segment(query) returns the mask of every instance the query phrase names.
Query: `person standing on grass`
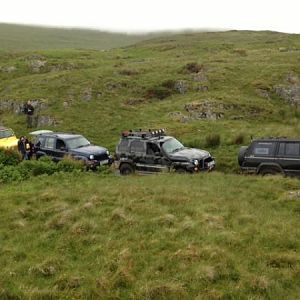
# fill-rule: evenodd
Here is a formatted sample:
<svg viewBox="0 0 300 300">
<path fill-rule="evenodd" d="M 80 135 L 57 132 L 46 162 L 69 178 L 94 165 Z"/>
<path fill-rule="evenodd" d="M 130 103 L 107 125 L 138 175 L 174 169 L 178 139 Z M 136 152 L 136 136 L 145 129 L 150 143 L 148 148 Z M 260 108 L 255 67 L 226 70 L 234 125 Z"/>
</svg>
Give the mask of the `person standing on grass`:
<svg viewBox="0 0 300 300">
<path fill-rule="evenodd" d="M 22 160 L 25 160 L 26 155 L 25 140 L 24 136 L 21 136 L 18 142 L 18 150 L 22 157 Z"/>
<path fill-rule="evenodd" d="M 20 153 L 22 157 L 22 160 L 29 160 L 31 155 L 31 148 L 29 140 L 26 137 L 22 136 L 21 136 L 18 142 L 18 150 Z"/>
<path fill-rule="evenodd" d="M 25 139 L 25 144 L 26 158 L 24 159 L 29 160 L 30 160 L 32 156 L 33 152 L 32 153 L 33 146 L 30 140 L 26 137 L 24 137 Z"/>
<path fill-rule="evenodd" d="M 27 126 L 28 128 L 32 128 L 33 126 L 34 107 L 33 106 L 31 103 L 31 101 L 26 101 L 28 102 L 24 104 L 23 112 L 27 115 Z"/>
</svg>

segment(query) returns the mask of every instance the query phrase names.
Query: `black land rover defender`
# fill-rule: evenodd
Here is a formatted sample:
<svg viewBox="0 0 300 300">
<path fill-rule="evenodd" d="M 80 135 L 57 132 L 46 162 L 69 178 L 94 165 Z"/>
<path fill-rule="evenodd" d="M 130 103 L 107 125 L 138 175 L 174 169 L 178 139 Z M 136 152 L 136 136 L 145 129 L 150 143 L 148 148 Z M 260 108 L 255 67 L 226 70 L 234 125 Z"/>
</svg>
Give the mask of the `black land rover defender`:
<svg viewBox="0 0 300 300">
<path fill-rule="evenodd" d="M 173 137 L 165 135 L 164 130 L 149 131 L 123 132 L 120 141 L 116 148 L 116 164 L 119 169 L 121 174 L 124 175 L 135 172 L 146 173 L 167 172 L 173 170 L 177 172 L 192 172 L 207 171 L 211 170 L 215 167 L 215 163 L 214 159 L 209 152 L 202 150 L 184 147 L 178 140 Z"/>
<path fill-rule="evenodd" d="M 83 160 L 87 167 L 93 169 L 101 165 L 105 165 L 112 164 L 112 157 L 107 149 L 103 147 L 92 145 L 86 138 L 81 135 L 76 134 L 64 133 L 47 132 L 36 135 L 35 152 L 37 159 L 43 156 L 48 156 L 52 158 L 52 160 L 57 162 L 63 159 L 63 157 L 69 155 L 74 158 L 79 160 Z"/>
<path fill-rule="evenodd" d="M 278 173 L 288 175 L 296 175 L 300 176 L 300 140 L 283 138 L 271 138 L 267 139 L 254 139 L 250 145 L 241 147 L 238 157 L 238 161 L 242 171 L 250 172 L 264 175 L 267 174 L 274 174 Z"/>
</svg>

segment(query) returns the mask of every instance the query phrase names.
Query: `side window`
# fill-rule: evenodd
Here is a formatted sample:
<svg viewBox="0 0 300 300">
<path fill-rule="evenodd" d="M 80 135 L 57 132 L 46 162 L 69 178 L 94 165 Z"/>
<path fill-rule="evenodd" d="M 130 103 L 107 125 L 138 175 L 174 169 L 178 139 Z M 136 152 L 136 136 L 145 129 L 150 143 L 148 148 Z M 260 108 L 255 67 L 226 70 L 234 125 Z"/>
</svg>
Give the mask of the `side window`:
<svg viewBox="0 0 300 300">
<path fill-rule="evenodd" d="M 48 149 L 53 149 L 54 147 L 55 138 L 49 137 L 51 138 L 46 138 L 45 141 L 44 147 Z"/>
<path fill-rule="evenodd" d="M 63 147 L 65 149 L 66 148 L 65 143 L 63 140 L 57 139 L 56 144 L 56 148 L 57 150 L 61 150 Z"/>
<path fill-rule="evenodd" d="M 299 156 L 300 145 L 299 143 L 286 143 L 285 148 L 285 155 L 290 156 Z"/>
<path fill-rule="evenodd" d="M 38 138 L 35 145 L 38 147 L 44 147 L 45 141 L 45 137 L 40 136 L 39 138 L 38 136 Z"/>
<path fill-rule="evenodd" d="M 280 142 L 278 154 L 280 156 L 300 156 L 300 143 L 288 142 L 282 142 L 281 144 Z"/>
<path fill-rule="evenodd" d="M 144 142 L 138 141 L 139 140 L 135 141 L 132 141 L 131 144 L 130 148 L 130 152 L 139 153 L 141 154 L 145 152 Z"/>
<path fill-rule="evenodd" d="M 280 156 L 285 155 L 285 143 L 280 143 L 279 146 L 278 155 Z"/>
<path fill-rule="evenodd" d="M 122 139 L 119 144 L 118 147 L 118 151 L 122 153 L 127 152 L 128 150 L 129 140 L 127 139 Z"/>
<path fill-rule="evenodd" d="M 159 146 L 153 143 L 147 143 L 147 149 L 146 151 L 148 155 L 155 155 L 155 153 L 160 153 L 160 148 L 158 147 Z"/>
<path fill-rule="evenodd" d="M 270 142 L 257 142 L 253 145 L 252 149 L 252 153 L 253 155 L 262 156 L 272 156 L 274 155 L 276 143 Z"/>
</svg>

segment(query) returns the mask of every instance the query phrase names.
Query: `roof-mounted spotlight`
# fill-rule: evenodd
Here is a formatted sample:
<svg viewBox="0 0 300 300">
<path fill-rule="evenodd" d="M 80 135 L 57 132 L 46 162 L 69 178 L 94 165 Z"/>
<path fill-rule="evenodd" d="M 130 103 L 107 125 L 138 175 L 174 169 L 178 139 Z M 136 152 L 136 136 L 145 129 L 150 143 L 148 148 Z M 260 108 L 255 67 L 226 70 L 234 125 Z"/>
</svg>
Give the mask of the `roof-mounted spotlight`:
<svg viewBox="0 0 300 300">
<path fill-rule="evenodd" d="M 128 131 L 124 131 L 121 133 L 122 137 L 126 137 L 129 136 L 129 132 Z"/>
</svg>

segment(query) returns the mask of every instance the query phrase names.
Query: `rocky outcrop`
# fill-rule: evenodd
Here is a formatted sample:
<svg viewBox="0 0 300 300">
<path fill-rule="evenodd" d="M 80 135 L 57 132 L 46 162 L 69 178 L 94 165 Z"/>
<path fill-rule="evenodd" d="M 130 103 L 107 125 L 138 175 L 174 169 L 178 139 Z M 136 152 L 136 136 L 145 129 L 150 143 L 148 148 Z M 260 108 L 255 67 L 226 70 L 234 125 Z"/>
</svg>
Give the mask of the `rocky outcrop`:
<svg viewBox="0 0 300 300">
<path fill-rule="evenodd" d="M 198 92 L 207 92 L 209 89 L 207 85 L 199 85 L 195 87 L 194 86 L 194 90 Z"/>
<path fill-rule="evenodd" d="M 91 87 L 88 87 L 86 88 L 82 91 L 81 96 L 82 100 L 88 102 L 92 100 L 92 97 L 93 91 Z"/>
<path fill-rule="evenodd" d="M 209 120 L 213 121 L 221 119 L 226 117 L 232 120 L 238 120 L 242 119 L 246 116 L 249 118 L 253 118 L 259 116 L 266 109 L 253 106 L 248 106 L 231 103 L 224 103 L 217 100 L 210 100 L 206 99 L 208 100 L 196 101 L 189 103 L 184 106 L 186 113 L 183 113 L 179 111 L 171 112 L 168 115 L 171 119 L 185 123 L 190 121 L 197 120 Z M 238 115 L 235 113 L 239 113 Z"/>
<path fill-rule="evenodd" d="M 32 60 L 28 62 L 28 65 L 31 71 L 31 72 L 35 73 L 39 73 L 45 69 L 47 64 L 47 61 L 46 60 L 34 59 L 36 60 Z"/>
<path fill-rule="evenodd" d="M 185 105 L 184 108 L 187 113 L 186 115 L 181 112 L 177 111 L 169 113 L 168 116 L 174 120 L 184 123 L 194 120 L 199 120 L 203 119 L 210 120 L 217 120 L 223 118 L 225 114 L 224 111 L 233 107 L 229 104 L 222 103 L 212 100 L 205 100 L 203 101 L 196 101 Z"/>
<path fill-rule="evenodd" d="M 50 116 L 41 114 L 45 110 L 49 107 L 45 99 L 33 99 L 32 98 L 31 103 L 35 109 L 35 112 L 32 118 L 32 126 L 35 127 L 41 127 L 56 126 L 59 122 L 54 118 Z M 25 102 L 21 102 L 16 100 L 0 100 L 0 114 L 10 112 L 8 113 L 13 113 L 18 115 L 23 114 L 23 109 Z"/>
<path fill-rule="evenodd" d="M 3 67 L 0 66 L 0 72 L 7 73 L 11 73 L 16 71 L 17 69 L 17 68 L 13 66 L 9 66 Z"/>
<path fill-rule="evenodd" d="M 0 100 L 0 112 L 11 112 L 16 114 L 20 114 L 23 113 L 23 108 L 26 101 L 22 102 L 15 100 Z M 31 99 L 30 101 L 33 106 L 37 112 L 47 109 L 48 106 L 45 100 L 43 99 Z"/>
<path fill-rule="evenodd" d="M 202 70 L 192 75 L 192 80 L 195 82 L 201 83 L 208 82 L 208 79 L 205 72 L 203 71 L 205 70 Z"/>
<path fill-rule="evenodd" d="M 181 122 L 182 123 L 186 123 L 190 121 L 192 119 L 189 116 L 185 115 L 181 112 L 180 111 L 176 111 L 174 112 L 170 112 L 168 115 L 172 120 Z"/>
<path fill-rule="evenodd" d="M 174 90 L 179 93 L 182 94 L 183 94 L 187 93 L 188 89 L 188 85 L 185 81 L 181 80 L 179 80 L 175 82 L 174 85 Z"/>
<path fill-rule="evenodd" d="M 197 102 L 193 102 L 185 105 L 185 109 L 189 114 L 192 119 L 204 119 L 215 120 L 220 119 L 224 117 L 224 111 L 225 109 L 229 109 L 229 105 L 221 103 L 211 100 L 204 100 L 206 101 Z"/>
<path fill-rule="evenodd" d="M 14 100 L 0 100 L 0 113 L 3 112 L 8 112 L 6 111 L 12 112 L 16 114 L 18 114 L 22 113 L 23 107 L 23 103 L 18 102 Z"/>
<path fill-rule="evenodd" d="M 300 83 L 289 86 L 275 86 L 274 89 L 275 93 L 286 102 L 289 104 L 298 108 L 300 107 Z"/>
<path fill-rule="evenodd" d="M 256 88 L 255 91 L 258 96 L 266 99 L 270 99 L 270 91 L 266 89 L 260 88 Z"/>
<path fill-rule="evenodd" d="M 286 75 L 285 82 L 279 85 L 274 86 L 273 88 L 273 92 L 282 99 L 289 104 L 298 108 L 300 107 L 300 79 L 298 75 L 298 74 L 291 72 Z"/>
<path fill-rule="evenodd" d="M 56 126 L 58 123 L 58 121 L 54 118 L 53 117 L 44 115 L 45 116 L 37 116 L 36 121 L 36 127 L 43 128 L 43 127 Z"/>
</svg>

